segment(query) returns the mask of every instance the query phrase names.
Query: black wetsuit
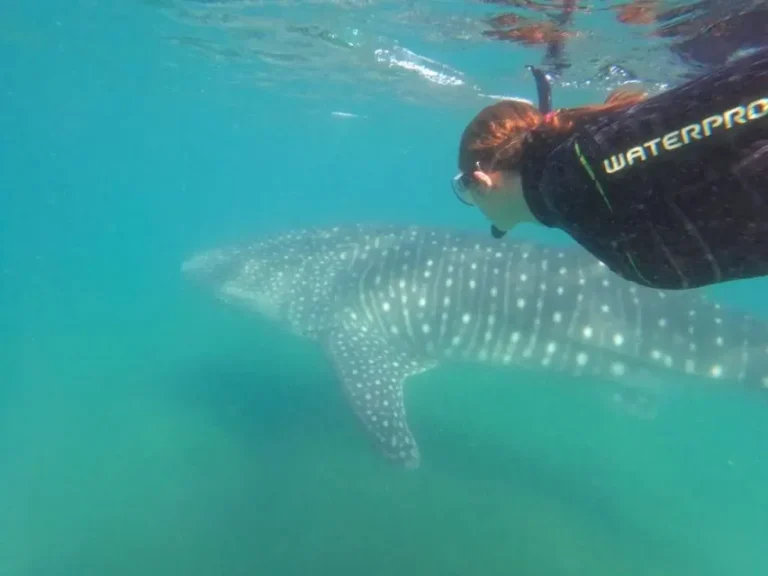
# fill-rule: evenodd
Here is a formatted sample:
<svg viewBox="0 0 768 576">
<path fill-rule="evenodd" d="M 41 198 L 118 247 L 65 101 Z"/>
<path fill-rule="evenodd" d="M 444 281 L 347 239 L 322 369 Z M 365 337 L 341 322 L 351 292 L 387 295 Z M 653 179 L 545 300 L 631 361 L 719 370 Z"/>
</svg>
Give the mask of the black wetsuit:
<svg viewBox="0 0 768 576">
<path fill-rule="evenodd" d="M 535 217 L 545 225 L 561 228 L 618 274 L 634 282 L 658 288 L 682 289 L 768 274 L 768 48 L 631 107 L 589 121 L 565 138 L 538 131 L 530 137 L 523 159 L 522 179 L 525 197 Z"/>
</svg>

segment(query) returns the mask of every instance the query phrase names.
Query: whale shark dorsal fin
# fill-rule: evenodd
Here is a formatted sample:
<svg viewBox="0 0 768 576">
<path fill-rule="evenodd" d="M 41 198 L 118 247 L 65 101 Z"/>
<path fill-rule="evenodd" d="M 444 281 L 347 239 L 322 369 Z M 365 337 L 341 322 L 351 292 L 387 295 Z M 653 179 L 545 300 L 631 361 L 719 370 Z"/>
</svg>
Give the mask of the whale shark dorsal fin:
<svg viewBox="0 0 768 576">
<path fill-rule="evenodd" d="M 330 331 L 325 340 L 325 348 L 333 363 L 342 386 L 353 409 L 377 447 L 389 458 L 409 468 L 417 468 L 420 463 L 420 454 L 418 446 L 409 428 L 406 416 L 403 387 L 404 381 L 409 377 L 434 367 L 434 363 L 417 360 L 390 344 L 383 335 L 361 330 L 343 323 Z"/>
</svg>

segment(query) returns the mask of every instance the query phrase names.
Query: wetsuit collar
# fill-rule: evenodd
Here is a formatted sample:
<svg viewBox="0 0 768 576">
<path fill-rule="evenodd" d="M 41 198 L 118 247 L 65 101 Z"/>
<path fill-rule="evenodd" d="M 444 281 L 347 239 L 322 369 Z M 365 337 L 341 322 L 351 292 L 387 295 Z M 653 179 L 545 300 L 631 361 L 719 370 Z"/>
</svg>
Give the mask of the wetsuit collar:
<svg viewBox="0 0 768 576">
<path fill-rule="evenodd" d="M 533 215 L 541 224 L 552 227 L 556 225 L 555 214 L 547 202 L 546 190 L 541 190 L 540 186 L 545 170 L 547 160 L 550 153 L 565 140 L 564 136 L 546 133 L 542 131 L 535 131 L 527 136 L 521 161 L 521 179 L 524 199 Z"/>
</svg>

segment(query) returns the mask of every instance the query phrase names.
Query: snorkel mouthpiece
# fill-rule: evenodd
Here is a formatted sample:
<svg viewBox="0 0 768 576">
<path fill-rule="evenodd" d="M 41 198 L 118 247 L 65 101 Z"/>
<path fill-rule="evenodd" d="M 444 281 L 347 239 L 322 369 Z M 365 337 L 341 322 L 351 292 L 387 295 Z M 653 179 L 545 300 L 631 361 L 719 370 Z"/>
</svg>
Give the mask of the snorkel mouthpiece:
<svg viewBox="0 0 768 576">
<path fill-rule="evenodd" d="M 500 239 L 504 237 L 505 236 L 507 232 L 501 230 L 494 225 L 491 225 L 491 233 L 492 237 L 496 239 Z"/>
</svg>

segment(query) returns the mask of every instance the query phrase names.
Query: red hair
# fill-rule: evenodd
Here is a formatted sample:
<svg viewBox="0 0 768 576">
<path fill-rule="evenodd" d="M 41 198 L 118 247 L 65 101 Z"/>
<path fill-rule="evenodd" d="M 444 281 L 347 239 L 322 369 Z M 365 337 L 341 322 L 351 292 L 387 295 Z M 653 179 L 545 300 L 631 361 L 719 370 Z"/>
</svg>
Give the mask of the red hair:
<svg viewBox="0 0 768 576">
<path fill-rule="evenodd" d="M 606 113 L 636 104 L 648 98 L 646 93 L 623 89 L 619 89 L 610 94 L 604 103 L 574 108 L 557 110 L 545 116 L 531 104 L 517 100 L 505 100 L 488 106 L 479 112 L 464 130 L 460 141 L 458 165 L 461 171 L 467 173 L 475 170 L 478 164 L 486 171 L 499 170 L 513 170 L 517 168 L 523 155 L 525 138 L 532 131 L 542 129 L 552 130 L 565 134 L 573 131 L 578 124 Z"/>
</svg>

